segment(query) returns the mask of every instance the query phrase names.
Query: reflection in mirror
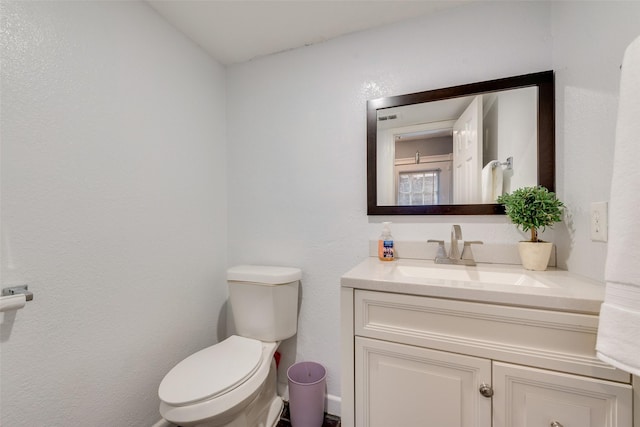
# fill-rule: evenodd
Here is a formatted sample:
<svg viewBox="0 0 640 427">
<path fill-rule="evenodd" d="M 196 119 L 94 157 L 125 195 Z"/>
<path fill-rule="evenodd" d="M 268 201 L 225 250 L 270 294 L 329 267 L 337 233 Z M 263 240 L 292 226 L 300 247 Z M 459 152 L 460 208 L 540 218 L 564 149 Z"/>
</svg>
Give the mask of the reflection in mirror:
<svg viewBox="0 0 640 427">
<path fill-rule="evenodd" d="M 537 160 L 536 156 L 537 140 L 537 87 L 527 87 L 518 89 L 379 110 L 378 115 L 377 138 L 378 145 L 377 174 L 378 205 L 425 205 L 479 203 L 495 203 L 498 196 L 523 186 L 535 186 L 537 182 Z M 506 163 L 508 158 L 517 159 L 517 170 Z M 458 141 L 461 149 L 454 150 L 454 134 Z"/>
<path fill-rule="evenodd" d="M 545 185 L 552 190 L 554 181 L 553 100 L 553 72 L 545 72 L 425 92 L 368 101 L 368 214 L 480 214 L 503 213 L 501 206 L 494 204 L 498 196 L 524 186 Z"/>
</svg>

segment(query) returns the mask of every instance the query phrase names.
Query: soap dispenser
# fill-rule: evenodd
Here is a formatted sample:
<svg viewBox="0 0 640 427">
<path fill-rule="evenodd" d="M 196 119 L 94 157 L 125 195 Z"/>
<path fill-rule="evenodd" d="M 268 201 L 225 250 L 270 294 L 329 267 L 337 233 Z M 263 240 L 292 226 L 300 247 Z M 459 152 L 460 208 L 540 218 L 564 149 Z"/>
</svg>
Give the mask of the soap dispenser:
<svg viewBox="0 0 640 427">
<path fill-rule="evenodd" d="M 383 222 L 383 230 L 378 242 L 378 256 L 381 261 L 393 261 L 395 257 L 394 243 L 390 228 L 391 222 Z"/>
</svg>

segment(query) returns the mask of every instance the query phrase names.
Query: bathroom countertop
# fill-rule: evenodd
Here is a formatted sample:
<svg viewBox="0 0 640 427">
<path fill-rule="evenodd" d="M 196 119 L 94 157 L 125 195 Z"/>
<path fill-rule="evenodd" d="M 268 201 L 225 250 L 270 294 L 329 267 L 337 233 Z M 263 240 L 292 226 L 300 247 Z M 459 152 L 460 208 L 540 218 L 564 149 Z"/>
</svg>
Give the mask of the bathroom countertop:
<svg viewBox="0 0 640 427">
<path fill-rule="evenodd" d="M 342 276 L 341 287 L 415 295 L 530 307 L 555 310 L 594 314 L 598 314 L 603 301 L 605 288 L 604 283 L 587 278 L 562 270 L 551 268 L 545 271 L 529 271 L 515 265 L 493 264 L 480 264 L 470 267 L 464 266 L 436 264 L 431 260 L 400 259 L 390 262 L 384 262 L 375 257 L 369 257 Z"/>
</svg>

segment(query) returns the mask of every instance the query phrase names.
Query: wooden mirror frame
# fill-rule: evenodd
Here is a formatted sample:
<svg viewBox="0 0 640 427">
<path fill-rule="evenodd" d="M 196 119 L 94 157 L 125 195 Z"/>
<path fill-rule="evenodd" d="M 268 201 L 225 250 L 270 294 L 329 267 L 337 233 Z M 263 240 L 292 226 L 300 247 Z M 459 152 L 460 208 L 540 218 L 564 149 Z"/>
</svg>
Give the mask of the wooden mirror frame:
<svg viewBox="0 0 640 427">
<path fill-rule="evenodd" d="M 367 215 L 483 215 L 504 214 L 504 207 L 499 204 L 462 204 L 403 206 L 377 206 L 377 113 L 379 109 L 409 105 L 442 100 L 464 96 L 475 95 L 503 90 L 508 90 L 534 86 L 538 88 L 537 146 L 537 167 L 538 183 L 551 191 L 555 191 L 555 95 L 553 70 L 529 74 L 409 94 L 380 98 L 367 101 Z"/>
</svg>

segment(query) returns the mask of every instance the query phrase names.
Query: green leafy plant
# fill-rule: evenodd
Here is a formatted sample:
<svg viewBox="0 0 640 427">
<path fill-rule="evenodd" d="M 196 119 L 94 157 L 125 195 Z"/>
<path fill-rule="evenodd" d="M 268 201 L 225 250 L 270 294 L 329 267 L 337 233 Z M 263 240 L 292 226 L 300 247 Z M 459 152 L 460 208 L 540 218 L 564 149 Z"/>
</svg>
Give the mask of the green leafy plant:
<svg viewBox="0 0 640 427">
<path fill-rule="evenodd" d="M 504 205 L 506 214 L 511 220 L 515 224 L 525 232 L 531 231 L 531 242 L 538 242 L 538 230 L 543 230 L 548 226 L 561 221 L 564 205 L 561 201 L 557 199 L 556 194 L 547 190 L 547 188 L 540 186 L 535 187 L 526 187 L 518 189 L 509 194 L 498 197 L 497 202 Z"/>
</svg>

